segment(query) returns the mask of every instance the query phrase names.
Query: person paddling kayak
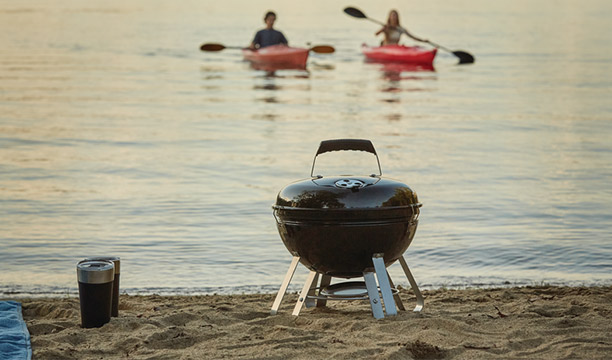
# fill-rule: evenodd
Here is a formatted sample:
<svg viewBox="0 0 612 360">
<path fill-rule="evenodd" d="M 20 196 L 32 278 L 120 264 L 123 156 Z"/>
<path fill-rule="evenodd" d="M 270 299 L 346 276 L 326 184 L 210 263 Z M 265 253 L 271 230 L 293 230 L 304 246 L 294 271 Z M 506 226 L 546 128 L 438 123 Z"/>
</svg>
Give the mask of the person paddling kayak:
<svg viewBox="0 0 612 360">
<path fill-rule="evenodd" d="M 376 32 L 376 35 L 381 35 L 379 34 L 384 33 L 384 39 L 381 43 L 381 45 L 395 45 L 399 44 L 399 41 L 402 34 L 405 34 L 415 40 L 421 42 L 427 42 L 429 40 L 421 39 L 411 34 L 404 28 L 400 27 L 399 15 L 396 10 L 391 10 L 389 13 L 386 25 L 383 26 L 380 30 Z"/>
<path fill-rule="evenodd" d="M 266 28 L 258 31 L 255 36 L 250 46 L 251 49 L 255 49 L 262 48 L 269 46 L 283 44 L 288 46 L 288 42 L 283 33 L 273 28 L 276 19 L 276 15 L 273 11 L 268 11 L 264 17 L 264 21 L 266 25 Z"/>
</svg>

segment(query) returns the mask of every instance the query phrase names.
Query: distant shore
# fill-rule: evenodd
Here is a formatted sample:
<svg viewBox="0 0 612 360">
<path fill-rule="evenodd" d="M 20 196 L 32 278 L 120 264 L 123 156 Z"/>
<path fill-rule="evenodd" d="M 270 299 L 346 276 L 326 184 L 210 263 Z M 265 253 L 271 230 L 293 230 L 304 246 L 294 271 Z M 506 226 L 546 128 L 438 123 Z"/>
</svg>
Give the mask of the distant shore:
<svg viewBox="0 0 612 360">
<path fill-rule="evenodd" d="M 409 290 L 402 289 L 400 295 L 409 311 L 401 311 L 398 316 L 381 320 L 372 319 L 369 304 L 364 301 L 333 301 L 324 308 L 304 308 L 298 318 L 291 315 L 297 294 L 287 294 L 278 315 L 272 316 L 268 312 L 275 295 L 148 296 L 122 295 L 120 299 L 120 316 L 102 327 L 95 329 L 80 329 L 79 301 L 77 297 L 21 299 L 24 317 L 31 335 L 34 359 L 198 359 L 202 358 L 333 359 L 490 359 L 494 358 L 531 359 L 608 359 L 612 353 L 612 287 L 553 287 L 547 286 L 495 289 L 443 290 L 424 291 L 425 307 L 422 313 L 411 312 L 415 300 Z"/>
</svg>

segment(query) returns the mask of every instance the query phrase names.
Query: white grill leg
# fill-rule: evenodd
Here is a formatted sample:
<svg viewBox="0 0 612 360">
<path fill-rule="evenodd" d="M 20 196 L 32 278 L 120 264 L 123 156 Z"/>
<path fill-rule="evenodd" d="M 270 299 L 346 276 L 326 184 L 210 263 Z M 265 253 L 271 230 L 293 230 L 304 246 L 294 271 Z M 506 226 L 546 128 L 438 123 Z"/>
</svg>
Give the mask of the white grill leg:
<svg viewBox="0 0 612 360">
<path fill-rule="evenodd" d="M 384 318 L 383 310 L 375 277 L 373 272 L 369 271 L 364 271 L 363 276 L 365 281 L 370 303 L 372 310 L 373 315 L 375 319 L 380 319 Z"/>
<path fill-rule="evenodd" d="M 396 293 L 393 295 L 397 306 L 399 310 L 404 311 L 405 311 L 405 308 L 401 299 L 399 295 L 399 293 Z M 388 272 L 387 273 L 387 274 L 391 288 L 395 290 L 395 286 Z"/>
<path fill-rule="evenodd" d="M 374 254 L 374 256 L 372 259 L 376 273 L 376 275 L 380 289 L 383 299 L 385 311 L 387 315 L 397 315 L 397 311 L 389 280 L 383 258 L 383 254 Z"/>
<path fill-rule="evenodd" d="M 292 315 L 298 316 L 301 310 L 301 309 L 307 298 L 313 283 L 315 283 L 315 278 L 318 277 L 318 273 L 314 271 L 310 271 L 303 288 L 300 294 L 297 302 L 294 308 Z"/>
<path fill-rule="evenodd" d="M 289 284 L 290 283 L 298 264 L 300 257 L 298 256 L 293 256 L 291 264 L 281 285 L 271 309 L 271 315 L 277 314 L 279 308 L 283 298 L 285 294 Z"/>
<path fill-rule="evenodd" d="M 424 300 L 414 278 L 411 273 L 407 264 L 403 256 L 399 258 L 400 263 L 409 282 L 416 297 L 417 303 L 413 311 L 416 312 L 420 312 L 423 308 L 424 304 Z"/>
</svg>

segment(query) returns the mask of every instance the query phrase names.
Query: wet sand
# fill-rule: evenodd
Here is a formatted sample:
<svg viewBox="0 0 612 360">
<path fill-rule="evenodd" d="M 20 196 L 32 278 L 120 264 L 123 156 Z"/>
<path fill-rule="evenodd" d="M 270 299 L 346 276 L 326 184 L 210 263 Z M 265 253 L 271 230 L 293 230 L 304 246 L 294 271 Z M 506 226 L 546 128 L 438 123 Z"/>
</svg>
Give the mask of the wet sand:
<svg viewBox="0 0 612 360">
<path fill-rule="evenodd" d="M 374 320 L 368 303 L 363 301 L 331 301 L 326 308 L 304 308 L 298 318 L 291 315 L 297 294 L 287 294 L 278 315 L 272 316 L 268 312 L 275 295 L 189 296 L 120 296 L 120 316 L 98 329 L 81 329 L 78 298 L 22 299 L 24 317 L 30 330 L 34 359 L 206 359 L 233 358 L 259 359 L 362 359 L 366 358 L 403 359 L 609 359 L 612 354 L 612 287 L 525 287 L 527 288 L 447 290 L 424 291 L 425 307 L 422 313 L 402 310 L 397 317 Z M 409 290 L 402 289 L 400 295 L 408 310 L 414 306 L 414 298 Z"/>
</svg>

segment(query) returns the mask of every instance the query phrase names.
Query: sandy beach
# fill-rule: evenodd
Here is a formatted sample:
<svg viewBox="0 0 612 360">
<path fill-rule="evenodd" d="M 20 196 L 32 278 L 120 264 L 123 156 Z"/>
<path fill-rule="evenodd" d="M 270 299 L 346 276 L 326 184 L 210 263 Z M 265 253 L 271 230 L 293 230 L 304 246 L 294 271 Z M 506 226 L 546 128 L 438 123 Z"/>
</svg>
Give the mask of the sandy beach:
<svg viewBox="0 0 612 360">
<path fill-rule="evenodd" d="M 363 301 L 342 301 L 328 302 L 328 307 L 303 309 L 299 317 L 290 315 L 297 294 L 287 294 L 278 315 L 271 316 L 268 311 L 275 295 L 147 296 L 122 295 L 120 299 L 120 315 L 101 328 L 81 329 L 78 298 L 19 299 L 23 305 L 23 314 L 31 334 L 34 359 L 215 359 L 222 358 L 279 359 L 298 358 L 359 359 L 370 358 L 395 359 L 609 359 L 612 353 L 612 287 L 528 287 L 503 289 L 436 290 L 423 292 L 426 300 L 423 312 L 401 311 L 398 316 L 379 320 L 372 318 L 368 303 Z M 406 307 L 415 305 L 410 290 L 402 289 L 400 294 Z"/>
</svg>

